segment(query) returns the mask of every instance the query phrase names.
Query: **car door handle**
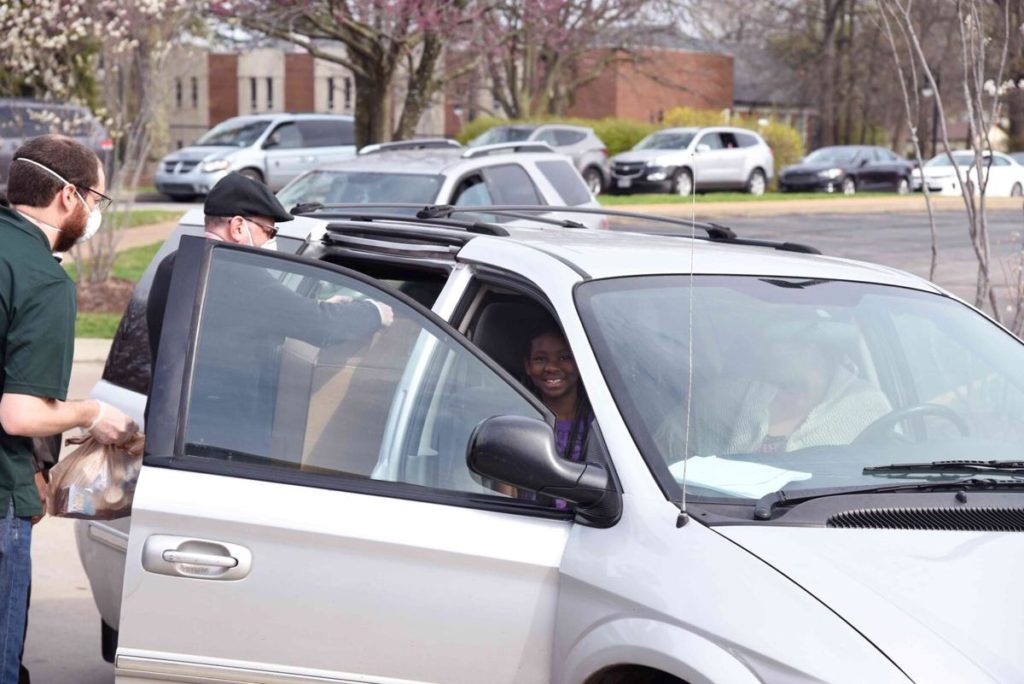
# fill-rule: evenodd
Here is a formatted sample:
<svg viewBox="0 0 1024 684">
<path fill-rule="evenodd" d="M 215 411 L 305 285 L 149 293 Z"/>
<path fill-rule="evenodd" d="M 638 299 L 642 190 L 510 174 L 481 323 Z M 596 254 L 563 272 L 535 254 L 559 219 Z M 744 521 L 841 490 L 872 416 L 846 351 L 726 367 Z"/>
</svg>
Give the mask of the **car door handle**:
<svg viewBox="0 0 1024 684">
<path fill-rule="evenodd" d="M 238 559 L 233 557 L 208 554 L 195 553 L 167 550 L 162 553 L 163 560 L 169 563 L 183 563 L 191 565 L 200 565 L 218 568 L 232 568 L 238 566 Z"/>
<path fill-rule="evenodd" d="M 217 541 L 168 535 L 150 535 L 143 546 L 142 565 L 149 572 L 177 577 L 228 581 L 242 579 L 249 574 L 252 564 L 252 554 L 248 549 L 240 545 Z"/>
</svg>

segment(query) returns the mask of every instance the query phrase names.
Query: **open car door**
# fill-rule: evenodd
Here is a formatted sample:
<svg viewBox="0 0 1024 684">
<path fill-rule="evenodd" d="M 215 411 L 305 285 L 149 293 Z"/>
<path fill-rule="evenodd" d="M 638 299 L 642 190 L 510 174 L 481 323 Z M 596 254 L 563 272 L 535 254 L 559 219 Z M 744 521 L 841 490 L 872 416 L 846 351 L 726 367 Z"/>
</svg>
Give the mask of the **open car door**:
<svg viewBox="0 0 1024 684">
<path fill-rule="evenodd" d="M 547 682 L 549 678 L 559 562 L 571 527 L 570 514 L 550 505 L 500 494 L 467 470 L 465 454 L 470 434 L 481 419 L 503 413 L 551 419 L 535 398 L 428 310 L 366 276 L 319 261 L 186 237 L 176 258 L 150 398 L 145 461 L 135 495 L 124 583 L 115 679 L 120 684 L 167 682 Z M 394 322 L 382 326 L 379 303 L 393 310 Z"/>
</svg>

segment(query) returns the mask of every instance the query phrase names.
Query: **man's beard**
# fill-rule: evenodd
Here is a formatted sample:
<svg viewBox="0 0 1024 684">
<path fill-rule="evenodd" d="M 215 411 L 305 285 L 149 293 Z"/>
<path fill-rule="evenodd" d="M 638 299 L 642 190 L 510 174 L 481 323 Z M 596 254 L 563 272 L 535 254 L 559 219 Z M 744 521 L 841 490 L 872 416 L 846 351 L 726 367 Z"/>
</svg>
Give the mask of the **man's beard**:
<svg viewBox="0 0 1024 684">
<path fill-rule="evenodd" d="M 54 245 L 53 251 L 62 253 L 68 251 L 72 248 L 79 238 L 83 236 L 86 230 L 89 214 L 84 209 L 83 205 L 78 205 L 78 210 L 64 221 L 61 226 Z"/>
</svg>

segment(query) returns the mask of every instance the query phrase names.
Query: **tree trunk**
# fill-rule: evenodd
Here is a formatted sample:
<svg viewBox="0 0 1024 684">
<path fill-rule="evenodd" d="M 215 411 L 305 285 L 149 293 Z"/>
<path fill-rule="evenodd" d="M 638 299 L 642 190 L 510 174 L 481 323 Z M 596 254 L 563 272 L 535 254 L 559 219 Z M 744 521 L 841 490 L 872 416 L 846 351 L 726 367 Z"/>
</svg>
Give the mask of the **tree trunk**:
<svg viewBox="0 0 1024 684">
<path fill-rule="evenodd" d="M 369 78 L 354 75 L 355 92 L 354 113 L 355 143 L 358 148 L 370 144 L 389 141 L 391 137 L 393 98 L 391 91 L 391 78 L 382 74 Z"/>
<path fill-rule="evenodd" d="M 394 139 L 399 140 L 411 138 L 415 134 L 416 128 L 424 112 L 429 105 L 432 94 L 437 90 L 435 86 L 438 63 L 443 51 L 443 43 L 438 35 L 431 33 L 425 36 L 416 67 L 409 75 L 400 119 L 394 133 Z"/>
</svg>

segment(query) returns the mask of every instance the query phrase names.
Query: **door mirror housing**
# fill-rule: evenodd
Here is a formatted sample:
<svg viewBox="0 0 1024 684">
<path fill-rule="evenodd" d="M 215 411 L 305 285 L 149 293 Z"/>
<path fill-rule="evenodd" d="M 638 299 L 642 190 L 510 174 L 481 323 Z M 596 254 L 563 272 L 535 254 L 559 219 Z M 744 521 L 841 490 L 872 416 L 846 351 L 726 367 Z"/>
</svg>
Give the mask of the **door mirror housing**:
<svg viewBox="0 0 1024 684">
<path fill-rule="evenodd" d="M 608 527 L 615 524 L 621 515 L 621 497 L 607 468 L 603 465 L 591 462 L 575 462 L 561 457 L 557 452 L 553 430 L 548 424 L 538 419 L 512 415 L 485 418 L 475 429 L 470 438 L 467 451 L 467 463 L 470 470 L 484 477 L 547 496 L 565 500 L 575 508 L 578 522 L 597 527 Z"/>
<path fill-rule="evenodd" d="M 696 146 L 695 151 L 698 153 L 710 152 L 711 148 L 707 143 L 701 143 Z"/>
<path fill-rule="evenodd" d="M 869 162 L 870 161 L 866 158 L 861 158 L 858 163 L 858 167 L 862 167 L 866 166 Z"/>
</svg>

